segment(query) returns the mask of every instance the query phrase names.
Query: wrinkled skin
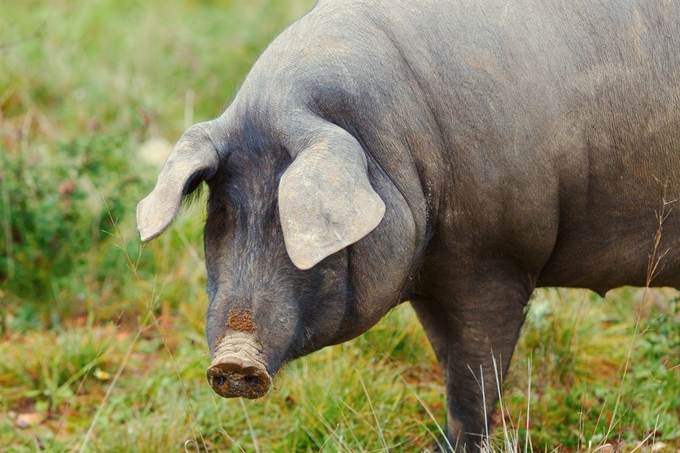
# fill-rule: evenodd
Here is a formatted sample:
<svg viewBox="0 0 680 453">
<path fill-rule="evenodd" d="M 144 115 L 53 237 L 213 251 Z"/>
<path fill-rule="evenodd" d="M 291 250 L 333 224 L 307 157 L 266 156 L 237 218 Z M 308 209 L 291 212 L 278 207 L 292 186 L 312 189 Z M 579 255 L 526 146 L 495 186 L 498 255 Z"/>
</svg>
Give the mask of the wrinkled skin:
<svg viewBox="0 0 680 453">
<path fill-rule="evenodd" d="M 257 398 L 267 392 L 272 378 L 285 362 L 362 334 L 399 302 L 411 301 L 430 339 L 447 381 L 447 443 L 456 450 L 475 451 L 481 442 L 497 399 L 494 359 L 505 376 L 532 290 L 540 286 L 585 287 L 601 293 L 622 285 L 678 286 L 680 282 L 680 216 L 671 203 L 680 195 L 680 3 L 660 0 L 557 1 L 553 0 L 483 1 L 379 0 L 370 2 L 326 0 L 279 36 L 258 60 L 229 108 L 218 119 L 191 127 L 176 145 L 152 194 L 138 205 L 138 225 L 144 241 L 161 234 L 178 211 L 181 199 L 205 179 L 210 189 L 205 245 L 210 303 L 206 331 L 213 360 L 207 378 L 219 395 Z M 650 257 L 656 250 L 660 263 L 650 280 Z M 664 212 L 660 244 L 653 245 Z M 483 379 L 487 397 L 483 400 L 479 381 Z"/>
</svg>

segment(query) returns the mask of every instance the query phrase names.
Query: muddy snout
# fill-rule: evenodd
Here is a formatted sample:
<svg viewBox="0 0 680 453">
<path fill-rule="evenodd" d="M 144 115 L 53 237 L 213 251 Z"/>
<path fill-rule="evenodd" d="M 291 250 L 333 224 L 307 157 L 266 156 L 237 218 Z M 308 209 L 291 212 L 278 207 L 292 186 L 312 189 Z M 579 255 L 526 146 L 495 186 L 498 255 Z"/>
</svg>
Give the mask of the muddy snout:
<svg viewBox="0 0 680 453">
<path fill-rule="evenodd" d="M 219 395 L 226 398 L 239 397 L 254 399 L 264 396 L 268 392 L 271 382 L 271 378 L 265 369 L 255 364 L 235 358 L 234 359 L 221 361 L 210 366 L 206 373 L 208 381 L 214 391 Z"/>
<path fill-rule="evenodd" d="M 207 379 L 213 390 L 219 395 L 226 398 L 239 397 L 254 399 L 264 396 L 269 390 L 272 379 L 266 369 L 261 350 L 253 340 L 239 335 L 235 337 L 223 339 L 216 349 L 213 360 L 206 373 Z"/>
</svg>

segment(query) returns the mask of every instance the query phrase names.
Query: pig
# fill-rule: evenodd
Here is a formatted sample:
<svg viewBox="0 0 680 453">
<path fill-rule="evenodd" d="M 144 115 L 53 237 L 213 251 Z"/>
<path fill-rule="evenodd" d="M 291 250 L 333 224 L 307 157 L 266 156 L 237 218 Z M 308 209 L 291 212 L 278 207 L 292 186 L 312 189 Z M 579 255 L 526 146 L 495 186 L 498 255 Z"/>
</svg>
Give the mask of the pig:
<svg viewBox="0 0 680 453">
<path fill-rule="evenodd" d="M 209 189 L 204 239 L 209 304 L 205 329 L 212 359 L 206 377 L 216 393 L 224 397 L 258 398 L 268 393 L 274 375 L 289 361 L 364 333 L 396 305 L 409 301 L 427 334 L 444 375 L 447 401 L 446 448 L 458 451 L 477 451 L 486 434 L 498 395 L 496 373 L 504 377 L 535 287 L 583 287 L 601 294 L 623 285 L 679 287 L 680 279 L 680 214 L 672 206 L 680 194 L 680 1 L 658 0 L 322 0 L 307 14 L 280 34 L 259 57 L 228 108 L 216 119 L 191 126 L 174 146 L 152 192 L 137 205 L 138 230 L 144 242 L 157 237 L 171 224 L 186 196 L 205 181 Z"/>
</svg>

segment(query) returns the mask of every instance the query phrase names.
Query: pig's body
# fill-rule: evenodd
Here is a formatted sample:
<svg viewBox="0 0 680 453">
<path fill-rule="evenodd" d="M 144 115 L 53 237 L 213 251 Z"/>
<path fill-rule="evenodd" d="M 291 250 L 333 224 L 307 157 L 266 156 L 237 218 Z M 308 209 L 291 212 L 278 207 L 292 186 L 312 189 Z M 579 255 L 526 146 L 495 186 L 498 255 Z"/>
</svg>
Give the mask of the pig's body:
<svg viewBox="0 0 680 453">
<path fill-rule="evenodd" d="M 206 246 L 210 301 L 207 332 L 214 363 L 208 373 L 214 389 L 224 396 L 260 396 L 267 391 L 271 377 L 286 361 L 363 333 L 400 301 L 411 300 L 428 334 L 447 379 L 449 443 L 456 448 L 475 449 L 496 400 L 493 355 L 506 369 L 515 344 L 529 296 L 536 286 L 586 287 L 601 293 L 622 285 L 646 285 L 680 286 L 680 214 L 671 209 L 680 189 L 680 4 L 663 0 L 617 1 L 422 1 L 324 1 L 278 37 L 257 62 L 229 109 L 217 120 L 192 127 L 177 144 L 153 192 L 138 208 L 140 231 L 145 241 L 161 233 L 173 218 L 182 196 L 204 178 L 210 186 Z M 478 382 L 482 368 L 486 391 L 486 413 Z"/>
</svg>

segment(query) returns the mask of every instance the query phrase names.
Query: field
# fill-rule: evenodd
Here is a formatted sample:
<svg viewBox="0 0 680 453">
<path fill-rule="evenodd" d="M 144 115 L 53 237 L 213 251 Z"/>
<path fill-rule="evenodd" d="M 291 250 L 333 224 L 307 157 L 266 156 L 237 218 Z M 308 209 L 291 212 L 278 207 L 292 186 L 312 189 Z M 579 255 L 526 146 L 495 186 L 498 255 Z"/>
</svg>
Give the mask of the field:
<svg viewBox="0 0 680 453">
<path fill-rule="evenodd" d="M 224 109 L 258 54 L 276 33 L 312 6 L 312 0 L 187 0 L 167 3 L 159 0 L 25 0 L 0 5 L 0 450 L 9 452 L 328 451 L 425 451 L 435 446 L 445 419 L 443 382 L 427 340 L 408 304 L 396 309 L 365 335 L 351 342 L 323 350 L 287 366 L 275 380 L 273 391 L 261 400 L 222 400 L 208 387 L 204 372 L 210 361 L 204 336 L 204 320 L 207 303 L 202 245 L 203 204 L 200 200 L 184 211 L 166 234 L 143 247 L 136 236 L 134 206 L 152 187 L 164 154 L 188 125 L 217 116 Z M 496 418 L 491 451 L 680 452 L 680 304 L 677 291 L 622 288 L 602 298 L 583 290 L 551 289 L 536 291 Z"/>
</svg>

